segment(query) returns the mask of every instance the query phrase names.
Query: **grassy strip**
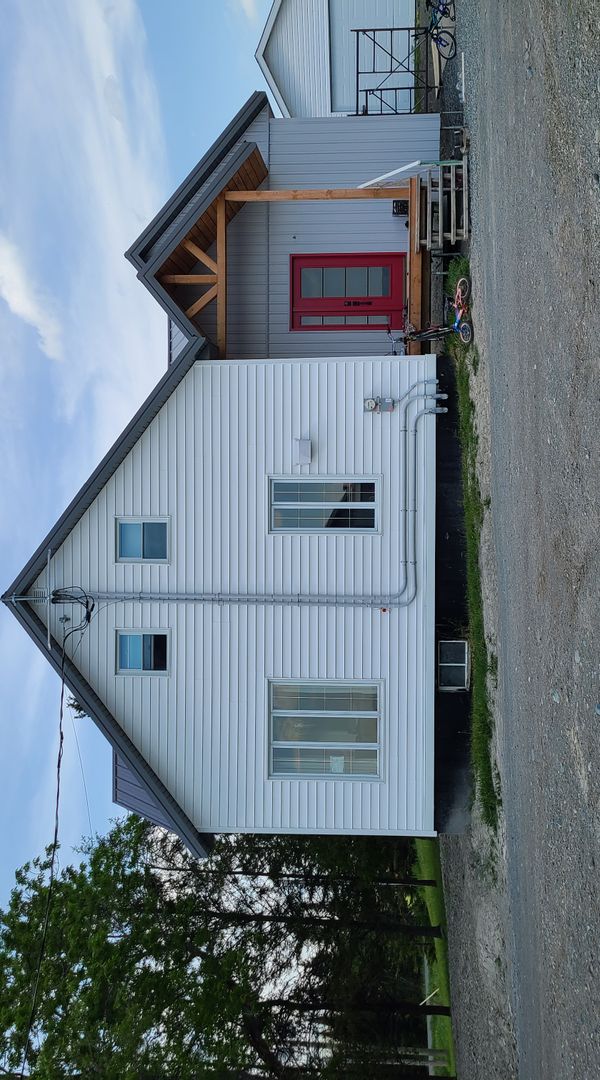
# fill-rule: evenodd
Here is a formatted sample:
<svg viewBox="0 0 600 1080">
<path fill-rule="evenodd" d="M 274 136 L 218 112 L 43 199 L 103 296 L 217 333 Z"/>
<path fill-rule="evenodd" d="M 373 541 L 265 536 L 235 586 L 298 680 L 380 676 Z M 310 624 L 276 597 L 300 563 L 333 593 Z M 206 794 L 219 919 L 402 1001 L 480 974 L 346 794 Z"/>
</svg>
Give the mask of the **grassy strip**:
<svg viewBox="0 0 600 1080">
<path fill-rule="evenodd" d="M 477 371 L 479 361 L 477 350 L 472 346 L 464 346 L 457 335 L 450 338 L 450 348 L 455 364 L 458 404 L 459 435 L 462 451 L 462 476 L 466 540 L 467 588 L 471 658 L 472 720 L 471 745 L 472 763 L 483 820 L 492 828 L 496 829 L 500 800 L 494 779 L 494 771 L 491 758 L 491 742 L 493 725 L 488 693 L 488 673 L 490 669 L 484 625 L 479 554 L 481 528 L 483 523 L 484 511 L 476 469 L 478 445 L 474 406 L 470 393 L 470 376 Z M 470 274 L 468 259 L 460 257 L 450 263 L 446 288 L 452 296 L 459 277 Z"/>
<path fill-rule="evenodd" d="M 439 850 L 439 841 L 432 839 L 415 839 L 417 862 L 416 868 L 418 877 L 437 880 L 437 887 L 423 887 L 422 892 L 431 924 L 446 927 L 446 922 Z M 447 941 L 443 938 L 435 940 L 435 959 L 430 964 L 430 979 L 432 987 L 439 987 L 439 992 L 433 1000 L 440 1004 L 450 1004 L 450 991 Z M 454 1046 L 451 1022 L 450 1017 L 434 1016 L 432 1020 L 432 1046 L 447 1049 L 449 1068 L 437 1068 L 434 1073 L 439 1076 L 454 1075 L 456 1071 Z"/>
</svg>

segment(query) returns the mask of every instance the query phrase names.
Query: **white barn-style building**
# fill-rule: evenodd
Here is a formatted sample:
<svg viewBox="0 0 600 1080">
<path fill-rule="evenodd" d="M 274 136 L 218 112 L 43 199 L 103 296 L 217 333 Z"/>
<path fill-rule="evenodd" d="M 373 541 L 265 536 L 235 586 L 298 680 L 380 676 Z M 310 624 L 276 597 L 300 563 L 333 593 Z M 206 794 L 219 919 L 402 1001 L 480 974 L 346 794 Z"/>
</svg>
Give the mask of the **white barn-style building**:
<svg viewBox="0 0 600 1080">
<path fill-rule="evenodd" d="M 274 0 L 256 51 L 256 60 L 284 117 L 310 117 L 353 114 L 357 109 L 357 66 L 366 73 L 371 66 L 373 77 L 362 82 L 364 86 L 383 87 L 386 113 L 391 100 L 385 92 L 392 85 L 408 88 L 413 80 L 414 57 L 411 58 L 407 30 L 414 25 L 415 0 Z M 358 40 L 355 31 L 365 30 L 369 33 Z"/>
</svg>

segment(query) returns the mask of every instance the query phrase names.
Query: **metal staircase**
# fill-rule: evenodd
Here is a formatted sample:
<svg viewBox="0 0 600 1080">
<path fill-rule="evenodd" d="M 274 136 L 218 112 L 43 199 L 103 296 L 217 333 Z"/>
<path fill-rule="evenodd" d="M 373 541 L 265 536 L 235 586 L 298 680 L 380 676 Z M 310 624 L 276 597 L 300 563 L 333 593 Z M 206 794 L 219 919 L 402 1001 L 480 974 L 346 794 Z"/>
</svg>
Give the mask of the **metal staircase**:
<svg viewBox="0 0 600 1080">
<path fill-rule="evenodd" d="M 452 245 L 460 241 L 468 239 L 469 231 L 468 172 L 467 154 L 461 160 L 443 161 L 433 164 L 417 178 L 416 217 L 414 235 L 414 250 L 416 254 L 424 248 L 428 251 L 442 251 L 447 243 Z"/>
</svg>

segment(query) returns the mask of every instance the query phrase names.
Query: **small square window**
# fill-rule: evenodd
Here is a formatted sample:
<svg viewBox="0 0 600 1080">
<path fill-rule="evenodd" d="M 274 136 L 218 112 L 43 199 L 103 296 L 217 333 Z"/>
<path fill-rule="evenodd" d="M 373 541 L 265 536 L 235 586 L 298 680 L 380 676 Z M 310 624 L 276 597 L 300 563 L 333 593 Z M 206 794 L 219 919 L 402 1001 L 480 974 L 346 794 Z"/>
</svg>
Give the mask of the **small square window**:
<svg viewBox="0 0 600 1080">
<path fill-rule="evenodd" d="M 167 521 L 139 521 L 119 520 L 117 530 L 117 541 L 118 559 L 122 561 L 165 561 L 167 557 Z"/>
<path fill-rule="evenodd" d="M 167 633 L 145 633 L 117 631 L 117 672 L 122 673 L 139 673 L 158 672 L 165 673 L 167 669 Z"/>
<path fill-rule="evenodd" d="M 465 690 L 469 689 L 469 649 L 467 640 L 439 640 L 438 645 L 438 690 L 448 692 Z"/>
</svg>

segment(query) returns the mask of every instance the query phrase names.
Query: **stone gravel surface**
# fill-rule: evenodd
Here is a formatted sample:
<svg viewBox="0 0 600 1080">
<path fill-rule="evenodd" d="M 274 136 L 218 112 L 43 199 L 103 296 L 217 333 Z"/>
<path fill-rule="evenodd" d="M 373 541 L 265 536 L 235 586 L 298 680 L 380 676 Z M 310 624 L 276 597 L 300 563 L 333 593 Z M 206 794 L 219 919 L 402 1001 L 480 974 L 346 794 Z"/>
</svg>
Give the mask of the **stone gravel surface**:
<svg viewBox="0 0 600 1080">
<path fill-rule="evenodd" d="M 457 36 L 466 61 L 465 120 L 471 132 L 472 264 L 474 283 L 474 325 L 482 360 L 474 385 L 481 448 L 480 471 L 483 493 L 490 497 L 482 548 L 486 625 L 491 650 L 498 655 L 498 687 L 492 687 L 496 728 L 494 749 L 502 785 L 503 815 L 497 839 L 478 822 L 476 809 L 468 835 L 443 840 L 455 1030 L 460 1080 L 593 1080 L 600 1075 L 600 628 L 599 614 L 600 486 L 600 78 L 598 60 L 600 0 L 457 0 Z"/>
</svg>

